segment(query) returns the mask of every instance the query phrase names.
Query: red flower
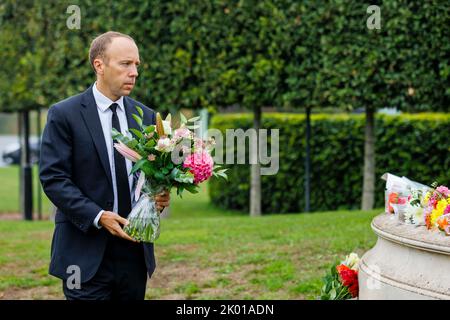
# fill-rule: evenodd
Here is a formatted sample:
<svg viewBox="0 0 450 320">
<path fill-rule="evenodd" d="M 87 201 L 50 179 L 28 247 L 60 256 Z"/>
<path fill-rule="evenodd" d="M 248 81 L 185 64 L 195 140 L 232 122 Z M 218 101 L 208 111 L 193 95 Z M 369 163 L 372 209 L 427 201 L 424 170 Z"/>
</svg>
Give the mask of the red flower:
<svg viewBox="0 0 450 320">
<path fill-rule="evenodd" d="M 357 297 L 358 295 L 359 288 L 358 283 L 358 275 L 357 271 L 351 269 L 344 265 L 340 265 L 336 267 L 336 268 L 339 274 L 342 284 L 346 287 L 347 287 L 352 297 Z"/>
</svg>

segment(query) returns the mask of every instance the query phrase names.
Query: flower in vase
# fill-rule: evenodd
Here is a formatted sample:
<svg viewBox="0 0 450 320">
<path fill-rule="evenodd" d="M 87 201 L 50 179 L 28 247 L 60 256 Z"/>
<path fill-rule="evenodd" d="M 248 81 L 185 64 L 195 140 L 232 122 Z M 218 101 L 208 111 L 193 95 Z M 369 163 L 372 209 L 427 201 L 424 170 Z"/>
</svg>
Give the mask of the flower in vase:
<svg viewBox="0 0 450 320">
<path fill-rule="evenodd" d="M 188 128 L 184 127 L 180 127 L 180 128 L 175 130 L 174 133 L 174 138 L 178 140 L 183 139 L 183 138 L 188 139 L 192 138 L 192 133 Z"/>
<path fill-rule="evenodd" d="M 212 158 L 207 151 L 204 150 L 200 152 L 196 152 L 192 154 L 188 155 L 184 161 L 183 166 L 185 168 L 190 168 L 190 170 L 194 175 L 194 183 L 197 184 L 206 180 L 211 177 L 214 163 Z"/>
<path fill-rule="evenodd" d="M 142 156 L 140 155 L 135 151 L 130 148 L 120 141 L 119 142 L 114 144 L 115 149 L 123 156 L 127 159 L 133 162 L 136 162 L 142 158 Z"/>
<path fill-rule="evenodd" d="M 172 139 L 170 139 L 166 137 L 163 137 L 158 140 L 157 145 L 155 148 L 157 150 L 161 152 L 171 152 L 173 151 L 175 146 L 171 140 Z"/>
<path fill-rule="evenodd" d="M 162 122 L 165 136 L 166 135 L 171 135 L 172 133 L 171 125 L 169 121 L 163 120 Z"/>
</svg>

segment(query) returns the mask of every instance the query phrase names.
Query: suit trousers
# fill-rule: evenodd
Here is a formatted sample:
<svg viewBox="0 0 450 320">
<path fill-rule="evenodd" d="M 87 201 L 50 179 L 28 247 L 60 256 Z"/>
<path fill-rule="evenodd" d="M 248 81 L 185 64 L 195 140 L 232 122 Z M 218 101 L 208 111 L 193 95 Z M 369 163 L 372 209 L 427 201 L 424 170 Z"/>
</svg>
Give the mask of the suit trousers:
<svg viewBox="0 0 450 320">
<path fill-rule="evenodd" d="M 67 300 L 144 300 L 147 280 L 147 271 L 144 258 L 144 251 L 142 243 L 135 243 L 109 234 L 107 244 L 101 264 L 93 278 L 86 282 L 81 284 L 81 288 L 69 289 L 66 281 L 63 281 L 63 291 Z"/>
</svg>

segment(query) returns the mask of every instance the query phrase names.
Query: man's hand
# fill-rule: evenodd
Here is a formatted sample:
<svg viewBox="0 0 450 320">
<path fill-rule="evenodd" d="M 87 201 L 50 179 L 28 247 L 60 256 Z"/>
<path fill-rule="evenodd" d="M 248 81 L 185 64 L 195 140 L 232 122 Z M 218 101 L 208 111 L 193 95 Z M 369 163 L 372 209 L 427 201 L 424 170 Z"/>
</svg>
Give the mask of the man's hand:
<svg viewBox="0 0 450 320">
<path fill-rule="evenodd" d="M 101 216 L 99 220 L 99 224 L 108 230 L 112 235 L 120 237 L 124 239 L 129 240 L 134 242 L 138 242 L 138 241 L 132 238 L 122 230 L 121 224 L 125 226 L 129 224 L 128 220 L 127 220 L 116 213 L 109 211 L 104 211 Z"/>
<path fill-rule="evenodd" d="M 170 193 L 166 190 L 161 193 L 155 196 L 156 207 L 158 211 L 162 211 L 164 208 L 169 206 L 170 198 Z"/>
</svg>

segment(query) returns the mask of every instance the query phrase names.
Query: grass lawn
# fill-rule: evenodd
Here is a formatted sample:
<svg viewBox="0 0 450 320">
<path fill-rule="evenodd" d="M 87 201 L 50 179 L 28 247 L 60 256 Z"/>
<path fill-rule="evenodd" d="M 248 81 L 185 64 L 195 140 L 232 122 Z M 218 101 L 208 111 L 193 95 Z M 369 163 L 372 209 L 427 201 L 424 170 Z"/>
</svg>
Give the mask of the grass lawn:
<svg viewBox="0 0 450 320">
<path fill-rule="evenodd" d="M 155 246 L 157 269 L 148 284 L 147 298 L 152 299 L 315 299 L 319 295 L 322 278 L 331 263 L 352 251 L 362 254 L 374 245 L 376 238 L 370 228 L 370 221 L 381 209 L 367 212 L 353 211 L 339 211 L 308 214 L 270 215 L 259 218 L 251 218 L 245 215 L 215 208 L 208 203 L 206 189 L 197 195 L 185 194 L 182 200 L 173 195 L 170 216 L 162 221 L 161 235 Z M 46 221 L 29 222 L 0 220 L 0 299 L 63 299 L 60 280 L 48 275 L 49 251 L 53 226 L 52 222 Z M 1 192 L 12 190 L 1 186 L 0 193 L 0 212 L 12 207 L 11 201 L 2 202 L 9 197 Z M 2 184 L 6 184 L 4 171 L 0 171 Z"/>
<path fill-rule="evenodd" d="M 19 170 L 19 166 L 13 165 L 15 166 L 4 167 L 0 167 L 0 214 L 5 213 L 15 213 L 20 212 L 19 203 L 19 178 L 20 174 Z M 34 189 L 33 204 L 34 208 L 38 208 L 37 207 L 37 187 L 39 183 L 37 166 L 33 167 L 33 183 Z M 47 217 L 51 209 L 51 204 L 49 200 L 44 195 L 42 198 L 42 211 Z M 37 213 L 37 209 L 33 210 Z"/>
</svg>

